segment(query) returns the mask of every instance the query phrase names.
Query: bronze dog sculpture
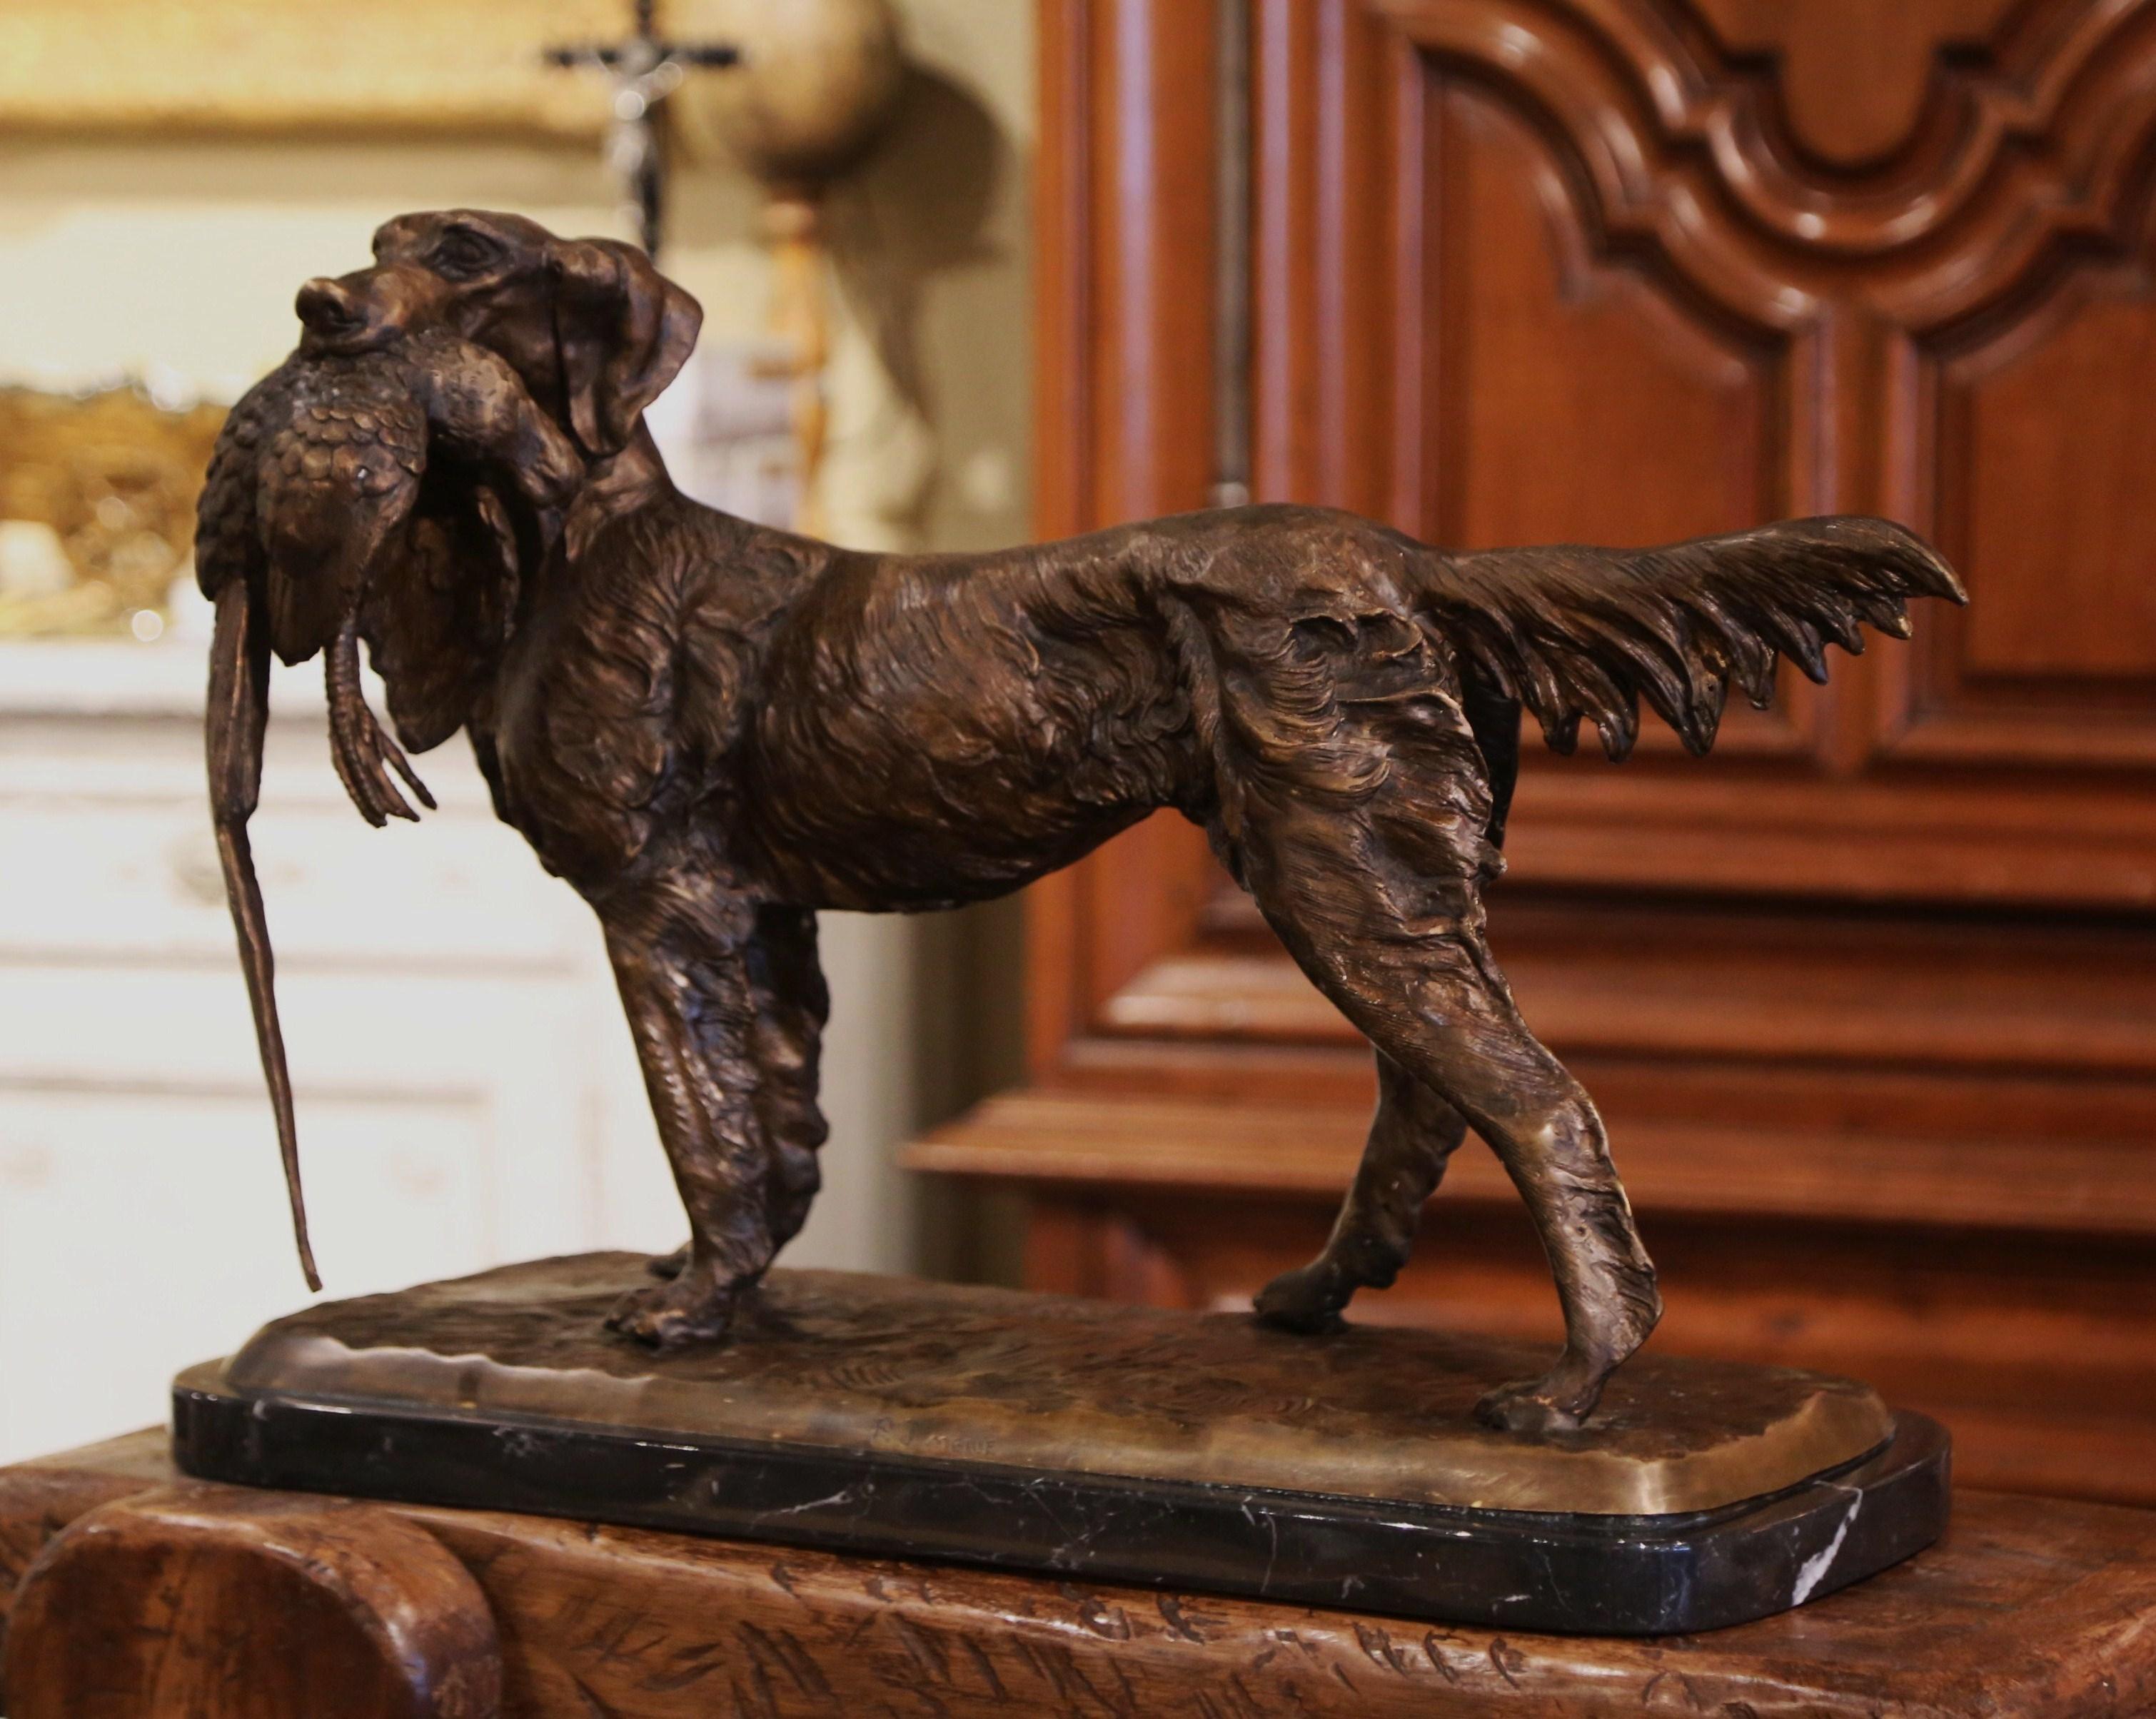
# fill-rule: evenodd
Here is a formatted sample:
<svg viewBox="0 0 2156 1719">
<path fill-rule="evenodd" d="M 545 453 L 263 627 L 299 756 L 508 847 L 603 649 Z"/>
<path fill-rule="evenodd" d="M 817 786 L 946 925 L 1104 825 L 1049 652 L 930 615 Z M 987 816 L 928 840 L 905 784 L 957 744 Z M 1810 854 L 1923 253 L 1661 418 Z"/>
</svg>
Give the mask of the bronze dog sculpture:
<svg viewBox="0 0 2156 1719">
<path fill-rule="evenodd" d="M 675 492 L 640 418 L 692 347 L 700 309 L 628 245 L 559 239 L 522 218 L 459 210 L 400 218 L 377 233 L 375 267 L 302 291 L 310 338 L 466 364 L 473 346 L 506 363 L 536 411 L 494 409 L 492 435 L 457 437 L 432 408 L 407 502 L 332 552 L 233 525 L 277 515 L 286 465 L 220 454 L 203 498 L 198 577 L 218 611 L 208 736 L 214 811 L 289 1175 L 295 1139 L 263 916 L 244 834 L 259 783 L 268 659 L 327 648 L 340 770 L 364 813 L 411 815 L 385 768 L 403 764 L 357 696 L 350 641 L 365 637 L 404 744 L 421 752 L 465 729 L 501 814 L 598 914 L 692 1239 L 611 1321 L 649 1344 L 712 1340 L 803 1219 L 818 1184 L 817 1057 L 828 1000 L 815 955 L 815 909 L 921 911 L 998 895 L 1060 867 L 1161 807 L 1196 820 L 1305 972 L 1375 1044 L 1380 1095 L 1362 1165 L 1322 1255 L 1263 1291 L 1260 1316 L 1300 1332 L 1327 1328 L 1358 1286 L 1394 1280 L 1421 1208 L 1471 1125 L 1505 1162 L 1541 1231 L 1563 1304 L 1568 1342 L 1549 1374 L 1492 1393 L 1483 1418 L 1518 1429 L 1575 1426 L 1660 1316 L 1656 1281 L 1589 1097 L 1522 1023 L 1484 939 L 1481 890 L 1496 873 L 1524 705 L 1563 751 L 1588 720 L 1613 759 L 1630 749 L 1643 697 L 1697 753 L 1710 746 L 1730 681 L 1763 704 L 1779 653 L 1822 680 L 1824 642 L 1861 649 L 1861 623 L 1906 638 L 1908 597 L 1963 598 L 1952 572 L 1911 533 L 1876 519 L 1814 519 L 1640 552 L 1568 546 L 1450 555 L 1351 515 L 1269 505 L 1168 518 L 1050 545 L 967 557 L 856 554 L 727 517 Z M 228 439 L 275 437 L 291 384 L 271 379 L 261 409 L 236 409 Z"/>
</svg>

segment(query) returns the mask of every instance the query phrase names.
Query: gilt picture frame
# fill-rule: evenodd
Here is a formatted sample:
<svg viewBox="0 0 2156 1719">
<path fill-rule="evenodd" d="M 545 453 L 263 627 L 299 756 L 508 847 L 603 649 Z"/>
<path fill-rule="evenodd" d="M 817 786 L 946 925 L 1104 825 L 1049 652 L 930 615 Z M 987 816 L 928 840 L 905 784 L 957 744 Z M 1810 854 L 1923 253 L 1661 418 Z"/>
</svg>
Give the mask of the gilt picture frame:
<svg viewBox="0 0 2156 1719">
<path fill-rule="evenodd" d="M 0 136 L 178 134 L 481 136 L 579 141 L 596 138 L 607 121 L 609 90 L 606 80 L 547 64 L 546 49 L 619 36 L 631 23 L 626 0 L 379 0 L 362 8 L 306 0 L 13 0 L 0 10 Z"/>
</svg>

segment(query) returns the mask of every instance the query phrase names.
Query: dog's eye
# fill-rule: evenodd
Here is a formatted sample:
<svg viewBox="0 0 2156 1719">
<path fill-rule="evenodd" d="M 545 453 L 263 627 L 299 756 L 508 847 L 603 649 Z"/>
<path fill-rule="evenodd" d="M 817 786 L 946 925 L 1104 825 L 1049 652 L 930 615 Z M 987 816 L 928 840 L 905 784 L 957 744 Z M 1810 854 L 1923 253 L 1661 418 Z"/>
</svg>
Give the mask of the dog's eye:
<svg viewBox="0 0 2156 1719">
<path fill-rule="evenodd" d="M 446 232 L 430 253 L 429 262 L 436 272 L 454 279 L 469 279 L 485 271 L 495 260 L 495 247 L 480 235 L 468 229 L 455 228 Z"/>
</svg>

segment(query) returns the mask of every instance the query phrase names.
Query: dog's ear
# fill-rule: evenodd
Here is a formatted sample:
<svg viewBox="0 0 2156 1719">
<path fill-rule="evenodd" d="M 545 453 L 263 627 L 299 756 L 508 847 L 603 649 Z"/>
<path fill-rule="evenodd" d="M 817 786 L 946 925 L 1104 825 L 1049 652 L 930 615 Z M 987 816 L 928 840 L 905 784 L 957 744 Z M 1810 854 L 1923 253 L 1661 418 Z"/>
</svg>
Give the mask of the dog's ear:
<svg viewBox="0 0 2156 1719">
<path fill-rule="evenodd" d="M 629 441 L 642 412 L 675 377 L 694 346 L 703 313 L 694 297 L 660 275 L 644 252 L 627 244 L 607 239 L 555 240 L 549 247 L 557 340 L 570 427 L 587 452 L 595 456 L 616 453 Z"/>
</svg>

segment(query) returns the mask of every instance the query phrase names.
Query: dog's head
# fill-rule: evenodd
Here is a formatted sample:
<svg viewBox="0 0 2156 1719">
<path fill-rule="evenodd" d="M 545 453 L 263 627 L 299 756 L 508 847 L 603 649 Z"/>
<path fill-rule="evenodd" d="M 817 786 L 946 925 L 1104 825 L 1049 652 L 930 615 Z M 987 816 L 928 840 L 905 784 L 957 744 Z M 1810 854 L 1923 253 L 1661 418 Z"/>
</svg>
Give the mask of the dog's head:
<svg viewBox="0 0 2156 1719">
<path fill-rule="evenodd" d="M 562 239 L 530 219 L 506 213 L 459 209 L 403 215 L 384 223 L 374 235 L 375 268 L 330 284 L 358 303 L 421 308 L 458 333 L 501 354 L 516 370 L 531 395 L 595 459 L 619 452 L 633 439 L 641 413 L 675 376 L 694 345 L 702 314 L 691 295 L 660 275 L 644 252 L 626 244 L 603 239 Z"/>
</svg>

